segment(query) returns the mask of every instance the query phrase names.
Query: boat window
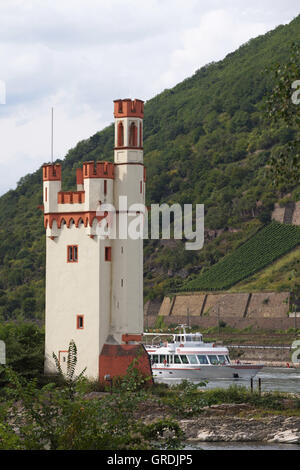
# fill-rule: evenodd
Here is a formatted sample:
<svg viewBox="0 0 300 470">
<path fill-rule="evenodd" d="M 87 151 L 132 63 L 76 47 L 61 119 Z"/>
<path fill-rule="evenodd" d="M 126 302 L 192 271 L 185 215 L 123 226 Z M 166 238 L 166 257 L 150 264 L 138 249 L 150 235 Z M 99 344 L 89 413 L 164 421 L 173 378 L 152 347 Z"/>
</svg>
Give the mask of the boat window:
<svg viewBox="0 0 300 470">
<path fill-rule="evenodd" d="M 192 340 L 192 339 L 191 335 L 186 335 L 186 340 L 187 342 L 191 342 Z"/>
<path fill-rule="evenodd" d="M 151 357 L 152 361 L 152 363 L 157 364 L 159 362 L 158 357 L 158 355 L 152 355 L 152 359 Z"/>
<path fill-rule="evenodd" d="M 197 358 L 196 355 L 189 355 L 188 357 L 190 364 L 198 364 Z"/>
<path fill-rule="evenodd" d="M 216 355 L 209 355 L 208 357 L 210 361 L 211 364 L 215 365 L 219 363 L 218 358 Z"/>
<path fill-rule="evenodd" d="M 225 364 L 226 363 L 226 359 L 224 355 L 218 355 L 218 359 L 220 363 Z"/>
<path fill-rule="evenodd" d="M 176 336 L 175 339 L 176 342 L 180 342 L 180 337 L 178 336 Z"/>
<path fill-rule="evenodd" d="M 181 364 L 181 363 L 180 359 L 178 355 L 174 355 L 174 363 L 177 364 Z"/>
<path fill-rule="evenodd" d="M 164 363 L 165 359 L 166 361 L 166 357 L 167 356 L 163 355 L 158 356 L 160 357 L 160 361 L 158 362 L 163 363 Z"/>
<path fill-rule="evenodd" d="M 169 362 L 167 363 L 173 364 L 173 356 L 171 355 L 168 356 Z"/>
<path fill-rule="evenodd" d="M 197 356 L 200 364 L 209 364 L 209 362 L 206 355 L 199 355 Z"/>
<path fill-rule="evenodd" d="M 183 364 L 188 364 L 188 360 L 186 355 L 181 355 L 180 358 L 181 356 L 181 360 Z"/>
</svg>

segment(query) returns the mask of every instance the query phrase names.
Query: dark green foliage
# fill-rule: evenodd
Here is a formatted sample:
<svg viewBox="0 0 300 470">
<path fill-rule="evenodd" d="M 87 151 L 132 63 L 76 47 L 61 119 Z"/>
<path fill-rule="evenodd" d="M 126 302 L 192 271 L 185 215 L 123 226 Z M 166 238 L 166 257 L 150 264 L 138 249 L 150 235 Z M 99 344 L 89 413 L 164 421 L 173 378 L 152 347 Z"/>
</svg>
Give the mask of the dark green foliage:
<svg viewBox="0 0 300 470">
<path fill-rule="evenodd" d="M 269 172 L 275 185 L 293 182 L 299 185 L 300 177 L 300 141 L 299 136 L 293 134 L 293 127 L 299 127 L 300 119 L 300 104 L 296 102 L 292 99 L 295 92 L 295 86 L 299 91 L 300 69 L 300 41 L 293 42 L 287 61 L 274 65 L 271 71 L 274 77 L 275 85 L 270 96 L 267 101 L 267 118 L 276 123 L 287 126 L 285 130 L 286 140 L 283 135 L 284 129 L 281 130 L 282 136 L 281 142 L 285 145 L 281 148 L 279 152 L 273 152 L 271 158 Z"/>
<path fill-rule="evenodd" d="M 68 388 L 63 387 L 57 388 L 51 383 L 39 390 L 34 381 L 29 382 L 23 381 L 7 367 L 5 371 L 9 385 L 5 390 L 5 397 L 0 402 L 0 450 L 18 449 L 27 450 L 107 450 L 176 449 L 181 448 L 183 433 L 176 421 L 169 419 L 160 419 L 148 424 L 140 417 L 136 416 L 136 412 L 148 396 L 142 391 L 133 393 L 123 391 L 112 395 L 108 394 L 98 399 L 86 400 L 82 391 L 79 388 L 71 401 Z"/>
<path fill-rule="evenodd" d="M 300 227 L 297 226 L 285 225 L 273 222 L 264 228 L 229 255 L 224 258 L 203 274 L 191 281 L 184 284 L 180 290 L 219 290 L 228 288 L 240 281 L 250 276 L 290 250 L 300 243 Z"/>
<path fill-rule="evenodd" d="M 4 341 L 6 345 L 6 351 L 7 365 L 10 367 L 23 378 L 30 379 L 36 378 L 40 381 L 42 380 L 44 361 L 44 329 L 37 326 L 36 324 L 27 322 L 20 322 L 16 323 L 12 322 L 0 323 L 0 339 Z M 0 385 L 5 383 L 5 377 L 0 373 Z"/>
</svg>

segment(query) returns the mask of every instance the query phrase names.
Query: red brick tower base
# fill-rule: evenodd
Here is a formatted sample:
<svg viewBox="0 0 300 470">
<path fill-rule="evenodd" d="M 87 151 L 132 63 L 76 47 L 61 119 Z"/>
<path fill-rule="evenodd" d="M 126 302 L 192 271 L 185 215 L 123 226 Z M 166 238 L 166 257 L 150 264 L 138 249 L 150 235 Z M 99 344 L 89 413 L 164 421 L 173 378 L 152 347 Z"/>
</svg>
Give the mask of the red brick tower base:
<svg viewBox="0 0 300 470">
<path fill-rule="evenodd" d="M 144 376 L 152 378 L 148 383 L 153 384 L 151 364 L 149 356 L 142 344 L 104 344 L 102 351 L 99 358 L 99 378 L 100 382 L 105 381 L 104 376 L 109 374 L 111 378 L 125 376 L 128 368 L 136 358 L 137 362 L 135 366 Z"/>
</svg>

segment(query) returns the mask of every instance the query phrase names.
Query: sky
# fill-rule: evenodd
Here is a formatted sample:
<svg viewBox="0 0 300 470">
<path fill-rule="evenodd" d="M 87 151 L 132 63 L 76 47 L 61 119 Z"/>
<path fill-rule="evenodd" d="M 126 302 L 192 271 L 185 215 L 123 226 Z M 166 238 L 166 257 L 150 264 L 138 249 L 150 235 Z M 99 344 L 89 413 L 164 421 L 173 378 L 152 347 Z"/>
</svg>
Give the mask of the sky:
<svg viewBox="0 0 300 470">
<path fill-rule="evenodd" d="M 120 98 L 138 98 L 147 101 L 165 89 L 170 88 L 191 75 L 202 66 L 210 62 L 222 59 L 248 40 L 289 22 L 300 13 L 299 0 L 200 0 L 0 0 L 0 195 L 15 187 L 21 177 L 36 170 L 51 159 L 51 108 L 54 107 L 54 159 L 64 157 L 69 149 L 113 122 L 113 100 Z"/>
</svg>

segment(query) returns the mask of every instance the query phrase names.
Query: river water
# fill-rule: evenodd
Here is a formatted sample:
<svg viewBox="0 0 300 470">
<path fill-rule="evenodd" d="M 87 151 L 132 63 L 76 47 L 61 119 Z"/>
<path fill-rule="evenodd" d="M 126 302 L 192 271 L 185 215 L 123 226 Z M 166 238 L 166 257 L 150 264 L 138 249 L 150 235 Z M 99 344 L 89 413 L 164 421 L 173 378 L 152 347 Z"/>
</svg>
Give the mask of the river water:
<svg viewBox="0 0 300 470">
<path fill-rule="evenodd" d="M 254 377 L 254 389 L 257 389 L 258 385 L 258 378 L 261 378 L 261 383 L 262 391 L 274 391 L 296 393 L 300 393 L 300 368 L 296 369 L 292 368 L 269 367 L 265 367 Z M 238 379 L 216 379 L 208 381 L 206 388 L 210 389 L 220 387 L 227 388 L 231 385 L 244 386 L 250 388 L 250 380 Z M 179 383 L 180 379 L 159 379 L 160 382 L 171 384 Z M 197 380 L 193 380 L 194 383 L 197 383 Z"/>
<path fill-rule="evenodd" d="M 258 378 L 261 378 L 261 383 L 262 391 L 274 391 L 296 393 L 300 393 L 300 369 L 272 367 L 266 367 L 259 372 L 254 379 L 254 389 L 258 389 Z M 300 450 L 300 444 L 294 444 L 267 443 L 255 442 L 199 442 L 191 445 L 187 444 L 184 450 L 271 450 Z M 227 380 L 223 379 L 218 380 L 214 380 L 207 383 L 206 388 L 212 389 L 218 387 L 227 388 L 231 385 L 244 386 L 250 388 L 250 380 L 236 379 Z M 161 379 L 160 381 L 165 383 L 172 384 L 178 383 L 181 381 L 175 379 L 165 380 Z M 196 379 L 194 382 L 197 383 Z"/>
</svg>

